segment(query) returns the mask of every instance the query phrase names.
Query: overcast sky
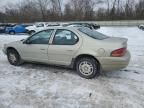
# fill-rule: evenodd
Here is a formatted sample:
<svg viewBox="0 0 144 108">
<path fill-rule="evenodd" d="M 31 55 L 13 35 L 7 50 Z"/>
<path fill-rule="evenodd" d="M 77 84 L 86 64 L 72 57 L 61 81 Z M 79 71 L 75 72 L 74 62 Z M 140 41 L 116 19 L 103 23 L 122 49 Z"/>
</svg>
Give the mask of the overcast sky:
<svg viewBox="0 0 144 108">
<path fill-rule="evenodd" d="M 22 0 L 0 0 L 0 11 L 4 11 L 3 7 L 7 5 L 14 4 L 14 3 L 24 1 Z M 64 0 L 62 1 L 66 3 L 68 1 L 69 0 Z"/>
<path fill-rule="evenodd" d="M 16 2 L 21 0 L 0 0 L 0 6 L 3 6 L 9 3 L 11 3 Z"/>
<path fill-rule="evenodd" d="M 7 5 L 8 4 L 12 4 L 17 2 L 21 0 L 0 0 L 0 11 L 4 11 L 3 7 Z"/>
</svg>

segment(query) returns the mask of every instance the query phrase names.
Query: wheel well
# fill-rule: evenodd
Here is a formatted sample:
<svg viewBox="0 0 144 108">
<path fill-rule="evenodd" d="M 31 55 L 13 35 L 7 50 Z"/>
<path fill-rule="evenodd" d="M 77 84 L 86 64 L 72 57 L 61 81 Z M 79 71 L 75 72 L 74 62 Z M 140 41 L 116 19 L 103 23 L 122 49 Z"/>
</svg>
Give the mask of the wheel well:
<svg viewBox="0 0 144 108">
<path fill-rule="evenodd" d="M 7 52 L 9 50 L 14 50 L 19 54 L 17 50 L 16 49 L 12 47 L 8 47 L 6 51 Z"/>
<path fill-rule="evenodd" d="M 10 30 L 9 33 L 12 32 L 16 33 L 15 32 L 14 30 Z"/>
<path fill-rule="evenodd" d="M 100 71 L 100 65 L 101 65 L 99 61 L 98 62 L 98 58 L 97 60 L 94 56 L 86 54 L 82 54 L 84 55 L 80 55 L 75 58 L 74 62 L 73 67 L 76 68 L 76 63 L 79 59 L 84 58 L 86 57 L 95 59 L 97 62 L 99 66 L 98 67 Z"/>
</svg>

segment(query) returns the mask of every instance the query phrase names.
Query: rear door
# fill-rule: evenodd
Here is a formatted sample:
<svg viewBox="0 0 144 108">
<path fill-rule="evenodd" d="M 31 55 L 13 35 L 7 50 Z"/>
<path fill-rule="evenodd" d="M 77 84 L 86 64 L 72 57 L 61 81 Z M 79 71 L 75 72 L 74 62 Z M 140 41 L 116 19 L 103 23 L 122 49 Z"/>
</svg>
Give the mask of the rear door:
<svg viewBox="0 0 144 108">
<path fill-rule="evenodd" d="M 73 57 L 76 52 L 77 54 L 77 50 L 78 51 L 81 44 L 81 38 L 79 37 L 78 36 L 76 33 L 66 29 L 58 29 L 55 33 L 52 43 L 49 47 L 48 52 L 48 54 L 49 62 L 53 64 L 64 65 L 70 65 Z"/>
</svg>

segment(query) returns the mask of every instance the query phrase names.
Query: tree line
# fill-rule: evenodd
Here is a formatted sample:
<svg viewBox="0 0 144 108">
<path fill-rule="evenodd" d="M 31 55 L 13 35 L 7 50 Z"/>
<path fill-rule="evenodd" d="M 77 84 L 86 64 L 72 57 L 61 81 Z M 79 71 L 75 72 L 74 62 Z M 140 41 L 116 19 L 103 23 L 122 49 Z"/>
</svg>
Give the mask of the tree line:
<svg viewBox="0 0 144 108">
<path fill-rule="evenodd" d="M 42 21 L 87 21 L 106 20 L 104 21 L 111 20 L 136 20 L 134 19 L 140 20 L 144 20 L 144 0 L 137 0 L 139 1 L 131 0 L 68 0 L 65 4 L 64 1 L 66 0 L 23 0 L 20 2 L 18 2 L 12 5 L 13 4 L 7 4 L 4 8 L 5 12 L 0 12 L 0 22 L 9 22 L 24 23 Z"/>
</svg>

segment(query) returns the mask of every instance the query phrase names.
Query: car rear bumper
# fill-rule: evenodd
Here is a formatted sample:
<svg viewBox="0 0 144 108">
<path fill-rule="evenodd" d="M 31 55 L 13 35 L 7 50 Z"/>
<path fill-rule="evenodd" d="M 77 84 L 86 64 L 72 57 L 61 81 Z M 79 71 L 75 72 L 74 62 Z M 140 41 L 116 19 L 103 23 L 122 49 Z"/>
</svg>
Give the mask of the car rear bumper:
<svg viewBox="0 0 144 108">
<path fill-rule="evenodd" d="M 108 71 L 119 70 L 124 68 L 127 67 L 130 61 L 131 56 L 129 51 L 127 51 L 125 55 L 126 56 L 120 57 L 109 57 L 99 58 L 99 61 L 101 65 L 103 71 Z"/>
</svg>

